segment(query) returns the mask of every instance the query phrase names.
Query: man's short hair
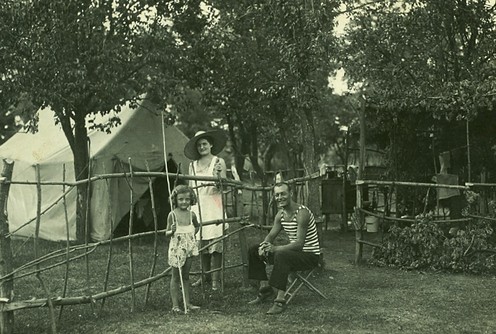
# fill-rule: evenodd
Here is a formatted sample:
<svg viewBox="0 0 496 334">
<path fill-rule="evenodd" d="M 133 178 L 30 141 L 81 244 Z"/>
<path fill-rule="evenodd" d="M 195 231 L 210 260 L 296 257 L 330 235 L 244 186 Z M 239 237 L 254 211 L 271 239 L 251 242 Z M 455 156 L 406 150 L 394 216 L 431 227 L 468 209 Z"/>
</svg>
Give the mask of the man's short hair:
<svg viewBox="0 0 496 334">
<path fill-rule="evenodd" d="M 275 183 L 273 187 L 273 188 L 278 187 L 280 187 L 286 185 L 288 189 L 288 190 L 290 193 L 292 189 L 291 188 L 291 184 L 290 186 L 289 182 L 285 181 L 280 181 L 276 183 Z"/>
</svg>

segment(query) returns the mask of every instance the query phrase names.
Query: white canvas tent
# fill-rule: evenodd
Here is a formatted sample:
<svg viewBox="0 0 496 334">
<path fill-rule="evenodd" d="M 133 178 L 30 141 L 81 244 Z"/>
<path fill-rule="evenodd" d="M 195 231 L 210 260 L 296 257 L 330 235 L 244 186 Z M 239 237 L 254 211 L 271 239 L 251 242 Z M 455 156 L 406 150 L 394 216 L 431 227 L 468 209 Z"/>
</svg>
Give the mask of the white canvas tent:
<svg viewBox="0 0 496 334">
<path fill-rule="evenodd" d="M 112 129 L 111 135 L 94 129 L 89 131 L 91 166 L 91 175 L 97 175 L 129 171 L 129 161 L 134 171 L 147 171 L 146 162 L 151 171 L 162 171 L 164 167 L 164 153 L 161 114 L 151 102 L 143 99 L 134 110 L 126 104 L 118 115 L 122 124 Z M 10 159 L 14 161 L 12 181 L 36 181 L 36 165 L 39 165 L 41 181 L 63 181 L 64 165 L 66 172 L 65 180 L 69 182 L 74 181 L 73 155 L 61 127 L 54 124 L 52 110 L 46 108 L 39 111 L 40 118 L 39 131 L 35 133 L 18 133 L 0 147 L 0 163 L 3 168 L 3 159 Z M 130 204 L 130 192 L 129 181 L 122 178 L 114 178 L 92 182 L 90 206 L 91 236 L 92 240 L 103 240 L 108 239 L 121 218 L 129 212 Z M 14 235 L 27 237 L 35 235 L 37 203 L 37 190 L 35 185 L 11 184 L 7 208 L 9 229 Z M 65 212 L 62 198 L 63 190 L 62 185 L 43 185 L 41 193 L 41 211 L 48 209 L 41 217 L 39 237 L 48 240 L 65 240 L 67 236 Z M 187 168 L 188 159 L 184 155 L 183 150 L 188 138 L 174 126 L 165 126 L 166 152 L 173 155 L 174 160 Z M 75 240 L 76 188 L 66 195 L 66 202 L 70 239 Z M 148 189 L 148 179 L 133 177 L 133 197 L 135 201 Z M 154 191 L 164 191 L 164 189 L 154 189 Z M 32 219 L 30 224 L 24 224 Z"/>
</svg>

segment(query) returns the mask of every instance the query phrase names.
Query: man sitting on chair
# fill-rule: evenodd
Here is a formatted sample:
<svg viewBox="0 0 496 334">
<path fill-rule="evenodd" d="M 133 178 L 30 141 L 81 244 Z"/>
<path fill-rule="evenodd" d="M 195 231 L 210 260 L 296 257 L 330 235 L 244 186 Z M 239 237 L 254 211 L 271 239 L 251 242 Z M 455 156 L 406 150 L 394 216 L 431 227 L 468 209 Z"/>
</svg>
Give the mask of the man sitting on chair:
<svg viewBox="0 0 496 334">
<path fill-rule="evenodd" d="M 318 266 L 320 252 L 320 248 L 316 225 L 313 213 L 306 206 L 296 203 L 292 198 L 292 192 L 288 183 L 280 182 L 274 185 L 274 197 L 279 209 L 275 217 L 273 227 L 260 245 L 250 246 L 248 264 L 248 278 L 260 281 L 260 288 L 256 299 L 248 304 L 258 304 L 270 298 L 274 292 L 273 287 L 278 291 L 272 306 L 266 314 L 277 314 L 283 312 L 285 307 L 285 292 L 290 272 L 308 270 Z M 289 239 L 290 243 L 285 245 L 273 245 L 273 241 L 283 228 Z M 269 281 L 267 278 L 266 263 L 274 265 Z"/>
</svg>

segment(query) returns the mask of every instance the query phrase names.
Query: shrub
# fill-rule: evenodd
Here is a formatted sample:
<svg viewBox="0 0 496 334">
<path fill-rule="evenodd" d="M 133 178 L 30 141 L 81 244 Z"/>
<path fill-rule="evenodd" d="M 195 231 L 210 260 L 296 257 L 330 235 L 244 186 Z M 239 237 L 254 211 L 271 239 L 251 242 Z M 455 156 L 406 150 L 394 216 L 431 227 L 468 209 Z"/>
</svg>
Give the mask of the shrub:
<svg viewBox="0 0 496 334">
<path fill-rule="evenodd" d="M 494 272 L 496 268 L 496 244 L 493 227 L 485 220 L 475 220 L 457 230 L 454 235 L 444 232 L 440 225 L 432 222 L 432 215 L 422 215 L 417 217 L 417 222 L 405 227 L 399 227 L 397 223 L 392 226 L 383 240 L 381 247 L 376 249 L 373 255 L 373 263 L 380 265 L 386 265 L 409 269 L 438 269 L 456 272 L 463 272 L 480 274 Z"/>
<path fill-rule="evenodd" d="M 373 258 L 380 264 L 412 269 L 413 268 L 419 269 L 434 266 L 442 255 L 442 247 L 445 236 L 437 224 L 432 224 L 429 216 L 418 216 L 419 222 L 409 225 L 411 226 L 401 227 L 397 224 L 392 225 L 382 244 L 382 248 L 375 250 Z"/>
<path fill-rule="evenodd" d="M 496 244 L 494 238 L 494 230 L 488 222 L 481 220 L 469 223 L 464 229 L 459 229 L 454 236 L 445 240 L 444 245 L 444 253 L 440 260 L 440 267 L 449 270 L 456 272 L 484 273 L 494 271 L 495 267 L 495 254 Z"/>
</svg>

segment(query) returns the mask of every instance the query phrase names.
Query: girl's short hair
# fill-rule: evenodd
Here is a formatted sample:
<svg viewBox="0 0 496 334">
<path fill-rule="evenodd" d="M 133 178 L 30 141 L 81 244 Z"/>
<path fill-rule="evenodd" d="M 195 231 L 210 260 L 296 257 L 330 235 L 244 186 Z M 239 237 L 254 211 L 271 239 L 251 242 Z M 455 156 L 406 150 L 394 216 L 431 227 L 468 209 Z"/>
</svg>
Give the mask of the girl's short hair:
<svg viewBox="0 0 496 334">
<path fill-rule="evenodd" d="M 170 197 L 171 197 L 171 201 L 173 205 L 173 207 L 177 207 L 178 205 L 177 200 L 177 196 L 180 194 L 190 194 L 190 205 L 195 205 L 197 202 L 197 198 L 195 193 L 192 188 L 186 185 L 179 185 L 174 188 Z"/>
</svg>

